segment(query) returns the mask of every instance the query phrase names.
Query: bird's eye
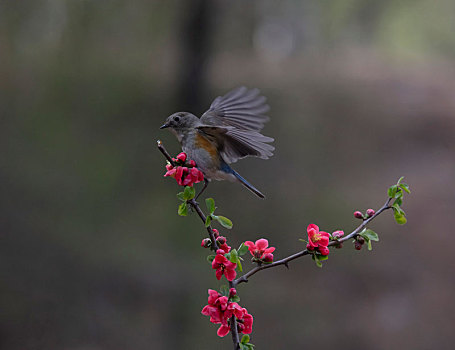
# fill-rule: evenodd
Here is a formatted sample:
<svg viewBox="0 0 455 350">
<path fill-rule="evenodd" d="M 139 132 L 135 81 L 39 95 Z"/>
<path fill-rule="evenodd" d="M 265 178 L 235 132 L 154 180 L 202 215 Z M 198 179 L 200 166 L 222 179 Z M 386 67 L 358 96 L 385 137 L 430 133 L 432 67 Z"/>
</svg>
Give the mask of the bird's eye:
<svg viewBox="0 0 455 350">
<path fill-rule="evenodd" d="M 177 122 L 181 121 L 180 120 L 180 116 L 179 118 L 178 116 L 173 119 Z"/>
</svg>

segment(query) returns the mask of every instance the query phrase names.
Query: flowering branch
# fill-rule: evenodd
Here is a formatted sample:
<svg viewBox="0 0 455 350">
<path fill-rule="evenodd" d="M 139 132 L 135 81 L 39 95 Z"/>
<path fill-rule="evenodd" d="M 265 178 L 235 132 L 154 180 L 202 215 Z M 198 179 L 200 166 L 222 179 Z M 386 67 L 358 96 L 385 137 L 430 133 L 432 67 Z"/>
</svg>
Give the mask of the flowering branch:
<svg viewBox="0 0 455 350">
<path fill-rule="evenodd" d="M 285 265 L 288 269 L 289 268 L 288 264 L 289 262 L 301 257 L 313 254 L 307 249 L 299 252 L 282 259 L 269 264 L 261 265 L 254 268 L 239 278 L 233 281 L 232 282 L 234 288 L 239 284 L 243 282 L 247 282 L 250 277 L 260 271 L 281 265 Z M 390 203 L 392 200 L 392 198 L 388 198 L 384 205 L 372 216 L 366 219 L 353 231 L 348 235 L 344 237 L 330 242 L 327 246 L 339 246 L 343 242 L 355 237 L 373 220 L 383 212 L 388 209 L 391 209 Z"/>
<path fill-rule="evenodd" d="M 230 219 L 220 215 L 215 215 L 216 208 L 214 198 L 206 198 L 205 203 L 208 211 L 205 215 L 198 203 L 196 194 L 193 185 L 204 180 L 206 189 L 207 181 L 193 160 L 188 160 L 186 153 L 180 153 L 176 158 L 172 158 L 163 146 L 162 142 L 158 140 L 158 148 L 168 161 L 165 177 L 173 177 L 180 186 L 184 186 L 184 191 L 177 194 L 178 199 L 182 201 L 178 209 L 178 215 L 183 216 L 188 216 L 188 207 L 197 214 L 205 226 L 209 237 L 202 240 L 201 246 L 205 248 L 211 248 L 216 255 L 209 255 L 207 259 L 215 271 L 215 276 L 219 280 L 224 276 L 229 283 L 229 288 L 222 286 L 219 292 L 212 289 L 208 290 L 208 304 L 200 311 L 204 315 L 209 316 L 212 323 L 220 325 L 217 332 L 218 336 L 223 337 L 231 332 L 234 350 L 253 350 L 254 345 L 249 342 L 249 335 L 252 331 L 253 317 L 246 309 L 239 305 L 240 298 L 235 288 L 239 283 L 248 282 L 249 278 L 260 271 L 277 266 L 283 265 L 289 268 L 289 262 L 307 255 L 311 255 L 317 266 L 322 267 L 322 261 L 327 260 L 330 252 L 329 247 L 342 248 L 343 242 L 353 239 L 355 249 L 360 250 L 365 243 L 370 251 L 372 248 L 372 241 L 379 241 L 378 235 L 367 227 L 369 223 L 386 210 L 392 209 L 397 223 L 402 224 L 406 223 L 404 212 L 401 208 L 404 193 L 410 193 L 408 184 L 402 183 L 402 178 L 388 189 L 388 198 L 384 205 L 376 211 L 368 209 L 364 215 L 359 211 L 354 212 L 354 217 L 363 220 L 361 224 L 346 236 L 341 230 L 331 233 L 320 231 L 318 225 L 310 224 L 307 229 L 308 241 L 299 239 L 307 243 L 306 249 L 274 262 L 273 253 L 276 247 L 269 247 L 268 241 L 262 237 L 255 242 L 245 241 L 236 249 L 231 248 L 227 243 L 227 239 L 211 226 L 213 220 L 230 230 L 233 225 Z M 252 256 L 251 261 L 258 265 L 236 279 L 237 271 L 242 272 L 242 258 L 248 251 Z M 244 334 L 240 340 L 239 333 Z"/>
</svg>

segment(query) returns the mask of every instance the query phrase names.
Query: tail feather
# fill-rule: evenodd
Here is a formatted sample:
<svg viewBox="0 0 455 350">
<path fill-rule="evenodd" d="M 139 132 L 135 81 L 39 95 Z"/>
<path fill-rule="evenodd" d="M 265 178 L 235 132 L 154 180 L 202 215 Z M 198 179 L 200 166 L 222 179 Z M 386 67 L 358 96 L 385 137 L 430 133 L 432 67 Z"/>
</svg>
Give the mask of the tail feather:
<svg viewBox="0 0 455 350">
<path fill-rule="evenodd" d="M 232 173 L 242 184 L 243 185 L 252 192 L 262 199 L 265 199 L 265 195 L 263 194 L 239 174 L 234 170 L 231 167 Z"/>
</svg>

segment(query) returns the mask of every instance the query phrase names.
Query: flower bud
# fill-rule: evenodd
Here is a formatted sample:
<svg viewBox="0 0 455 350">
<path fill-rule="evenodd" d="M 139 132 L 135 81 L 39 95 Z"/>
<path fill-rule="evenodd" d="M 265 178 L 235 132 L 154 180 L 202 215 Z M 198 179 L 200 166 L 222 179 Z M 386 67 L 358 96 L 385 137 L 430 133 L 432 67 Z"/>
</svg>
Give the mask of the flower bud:
<svg viewBox="0 0 455 350">
<path fill-rule="evenodd" d="M 206 248 L 210 247 L 211 245 L 211 240 L 208 238 L 204 238 L 206 239 L 203 239 L 201 243 L 201 247 Z"/>
<path fill-rule="evenodd" d="M 235 296 L 237 293 L 235 288 L 230 288 L 229 292 L 229 296 L 230 298 Z"/>
<path fill-rule="evenodd" d="M 177 159 L 183 163 L 186 161 L 187 157 L 186 153 L 182 152 L 181 153 L 177 155 Z"/>
<path fill-rule="evenodd" d="M 364 244 L 365 242 L 365 241 L 364 237 L 360 236 L 357 236 L 356 240 L 361 244 Z"/>
<path fill-rule="evenodd" d="M 189 163 L 189 164 L 191 167 L 195 167 L 196 165 L 195 161 L 194 160 L 190 160 Z"/>
<path fill-rule="evenodd" d="M 362 213 L 359 211 L 355 211 L 354 213 L 354 217 L 359 219 L 363 219 L 364 218 Z"/>
<path fill-rule="evenodd" d="M 356 250 L 361 250 L 362 246 L 362 244 L 360 242 L 356 241 L 355 241 L 354 245 Z"/>
<path fill-rule="evenodd" d="M 218 236 L 220 237 L 216 238 L 217 243 L 221 245 L 226 243 L 226 238 L 223 236 Z"/>
<path fill-rule="evenodd" d="M 223 255 L 224 257 L 225 251 L 221 249 L 220 250 L 219 248 L 216 252 L 217 255 Z"/>
<path fill-rule="evenodd" d="M 273 262 L 273 254 L 271 253 L 266 253 L 263 258 L 262 261 L 263 259 L 263 261 L 268 263 Z"/>
<path fill-rule="evenodd" d="M 216 229 L 212 229 L 213 233 L 215 237 L 215 238 L 219 237 L 219 231 Z"/>
<path fill-rule="evenodd" d="M 371 217 L 371 216 L 375 215 L 375 211 L 372 209 L 367 209 L 367 212 L 366 210 L 367 217 Z"/>
</svg>

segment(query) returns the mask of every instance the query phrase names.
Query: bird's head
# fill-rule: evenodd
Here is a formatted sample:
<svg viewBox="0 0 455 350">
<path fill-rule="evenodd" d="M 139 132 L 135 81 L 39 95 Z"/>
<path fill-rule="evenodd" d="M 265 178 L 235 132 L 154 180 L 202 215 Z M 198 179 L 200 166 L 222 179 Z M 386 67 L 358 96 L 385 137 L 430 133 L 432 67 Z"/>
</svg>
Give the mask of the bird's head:
<svg viewBox="0 0 455 350">
<path fill-rule="evenodd" d="M 171 115 L 167 118 L 165 122 L 159 129 L 169 128 L 173 131 L 179 134 L 189 129 L 196 127 L 199 122 L 199 118 L 188 112 L 178 112 Z"/>
</svg>

